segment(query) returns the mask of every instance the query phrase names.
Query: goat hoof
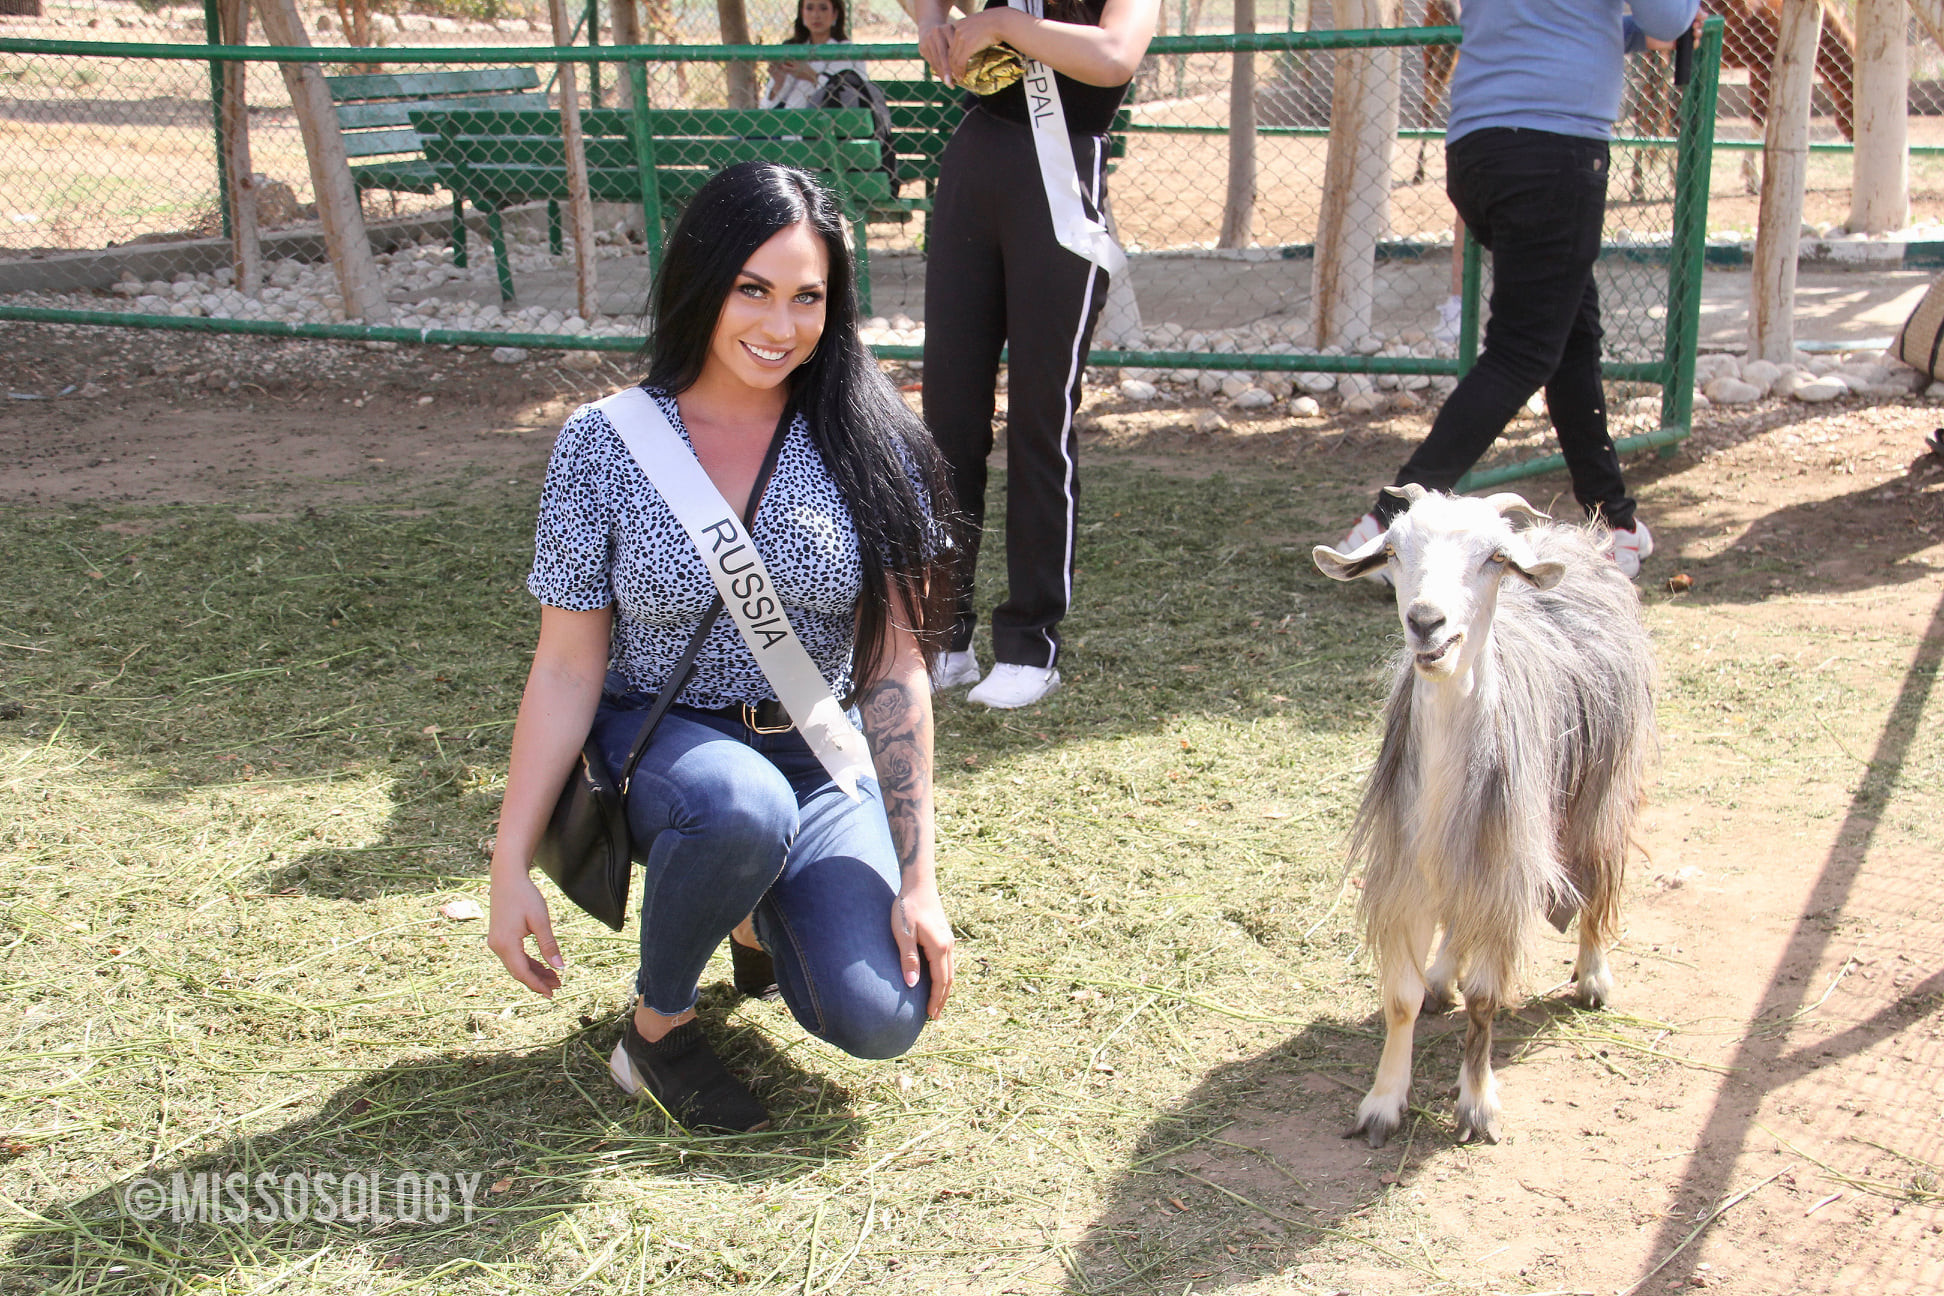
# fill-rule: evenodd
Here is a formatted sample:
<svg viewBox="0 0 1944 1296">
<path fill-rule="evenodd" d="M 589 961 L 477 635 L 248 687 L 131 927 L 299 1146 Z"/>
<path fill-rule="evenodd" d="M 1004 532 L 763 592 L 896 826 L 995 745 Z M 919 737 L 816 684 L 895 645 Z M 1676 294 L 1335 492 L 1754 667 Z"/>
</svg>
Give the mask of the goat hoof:
<svg viewBox="0 0 1944 1296">
<path fill-rule="evenodd" d="M 1456 1001 L 1448 989 L 1427 988 L 1422 1003 L 1421 1014 L 1432 1016 L 1442 1015 L 1452 1010 L 1456 1005 Z"/>
<path fill-rule="evenodd" d="M 1402 1112 L 1360 1110 L 1357 1123 L 1342 1135 L 1346 1139 L 1364 1136 L 1372 1149 L 1382 1148 L 1402 1124 Z"/>
<path fill-rule="evenodd" d="M 1503 1131 L 1499 1114 L 1481 1109 L 1468 1110 L 1461 1107 L 1457 1114 L 1455 1140 L 1460 1145 L 1476 1141 L 1497 1145 Z"/>
<path fill-rule="evenodd" d="M 1582 1008 L 1596 1010 L 1606 1007 L 1612 996 L 1612 978 L 1609 972 L 1602 972 L 1577 976 L 1574 1000 Z"/>
</svg>

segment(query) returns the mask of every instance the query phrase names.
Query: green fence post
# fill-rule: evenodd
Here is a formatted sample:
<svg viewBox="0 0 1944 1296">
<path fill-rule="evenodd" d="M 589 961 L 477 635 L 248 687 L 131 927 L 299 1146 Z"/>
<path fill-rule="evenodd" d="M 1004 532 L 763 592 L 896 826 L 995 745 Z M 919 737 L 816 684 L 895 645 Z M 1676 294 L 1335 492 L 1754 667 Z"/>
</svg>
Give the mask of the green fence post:
<svg viewBox="0 0 1944 1296">
<path fill-rule="evenodd" d="M 651 281 L 659 274 L 663 233 L 651 114 L 649 106 L 646 62 L 636 59 L 627 64 L 631 87 L 634 145 L 637 169 L 639 173 L 644 239 L 648 256 Z"/>
<path fill-rule="evenodd" d="M 598 47 L 600 43 L 599 0 L 587 0 L 585 20 L 589 35 L 590 48 Z M 601 65 L 597 62 L 590 61 L 588 65 L 590 88 L 590 108 L 597 108 L 601 107 Z"/>
<path fill-rule="evenodd" d="M 213 59 L 209 65 L 212 101 L 218 198 L 223 236 L 227 239 L 232 236 L 231 207 L 226 164 L 227 151 L 223 117 L 224 91 L 224 64 Z M 204 13 L 207 44 L 218 47 L 223 44 L 217 0 L 204 0 Z"/>
<path fill-rule="evenodd" d="M 1698 336 L 1714 131 L 1723 26 L 1721 18 L 1711 16 L 1704 25 L 1692 77 L 1682 96 L 1677 163 L 1662 384 L 1661 425 L 1685 438 L 1692 426 L 1693 386 Z M 1679 441 L 1670 441 L 1659 447 L 1661 457 L 1672 456 Z"/>
<path fill-rule="evenodd" d="M 1464 230 L 1461 278 L 1461 311 L 1457 347 L 1458 374 L 1462 378 L 1476 362 L 1483 305 L 1482 298 L 1482 256 L 1480 248 L 1468 227 Z"/>
</svg>

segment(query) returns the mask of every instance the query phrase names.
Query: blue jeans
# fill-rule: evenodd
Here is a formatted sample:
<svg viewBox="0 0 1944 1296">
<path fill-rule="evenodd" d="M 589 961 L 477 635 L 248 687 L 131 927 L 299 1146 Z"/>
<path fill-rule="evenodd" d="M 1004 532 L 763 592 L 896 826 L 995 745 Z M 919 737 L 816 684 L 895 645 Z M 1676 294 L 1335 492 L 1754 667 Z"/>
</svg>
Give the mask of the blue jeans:
<svg viewBox="0 0 1944 1296">
<path fill-rule="evenodd" d="M 1608 142 L 1527 129 L 1492 127 L 1469 133 L 1447 147 L 1447 194 L 1477 241 L 1492 253 L 1493 287 L 1482 350 L 1476 364 L 1446 399 L 1426 437 L 1395 480 L 1449 491 L 1492 444 L 1533 393 L 1542 388 L 1579 505 L 1616 527 L 1631 528 L 1635 511 L 1608 428 L 1602 383 L 1600 310 L 1593 270 L 1600 251 L 1609 164 Z M 1403 500 L 1384 494 L 1373 511 L 1385 523 L 1408 506 Z"/>
<path fill-rule="evenodd" d="M 757 734 L 738 721 L 676 705 L 663 718 L 631 781 L 627 805 L 636 861 L 642 865 L 640 996 L 653 1011 L 672 1016 L 693 1008 L 704 965 L 736 924 L 753 911 L 757 936 L 773 958 L 783 999 L 803 1029 L 859 1058 L 891 1058 L 907 1052 L 924 1026 L 930 979 L 923 970 L 916 988 L 906 988 L 890 923 L 900 872 L 878 786 L 866 779 L 855 803 L 834 784 L 798 733 Z M 640 694 L 605 693 L 592 730 L 618 778 L 650 702 Z"/>
</svg>

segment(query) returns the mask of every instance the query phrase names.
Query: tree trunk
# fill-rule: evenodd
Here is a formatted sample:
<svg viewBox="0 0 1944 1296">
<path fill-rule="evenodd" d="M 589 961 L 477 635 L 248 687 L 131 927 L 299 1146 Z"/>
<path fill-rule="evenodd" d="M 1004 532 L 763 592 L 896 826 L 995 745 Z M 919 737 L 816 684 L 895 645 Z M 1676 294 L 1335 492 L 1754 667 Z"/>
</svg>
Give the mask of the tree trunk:
<svg viewBox="0 0 1944 1296">
<path fill-rule="evenodd" d="M 279 63 L 296 114 L 309 163 L 319 219 L 328 253 L 336 271 L 345 314 L 377 325 L 390 322 L 391 312 L 378 277 L 333 103 L 318 64 Z M 268 40 L 277 46 L 296 47 L 310 45 L 294 0 L 257 0 L 259 16 Z"/>
<path fill-rule="evenodd" d="M 749 62 L 733 62 L 725 65 L 728 106 L 737 109 L 754 109 L 758 102 L 755 69 Z M 723 45 L 749 45 L 751 40 L 744 0 L 716 0 L 722 41 Z"/>
<path fill-rule="evenodd" d="M 614 44 L 624 46 L 641 44 L 641 30 L 637 15 L 635 0 L 610 0 L 610 17 Z M 623 66 L 616 77 L 618 106 L 626 110 L 633 107 L 632 82 Z"/>
<path fill-rule="evenodd" d="M 1909 182 L 1907 140 L 1908 73 L 1906 37 L 1908 22 L 1904 0 L 1857 0 L 1854 93 L 1855 149 L 1853 160 L 1852 203 L 1847 224 L 1851 232 L 1876 234 L 1904 228 L 1909 218 Z"/>
<path fill-rule="evenodd" d="M 1391 164 L 1399 110 L 1398 54 L 1395 48 L 1342 50 L 1337 56 L 1329 140 L 1316 238 L 1313 278 L 1314 345 L 1353 344 L 1370 331 L 1373 313 L 1376 245 L 1390 229 Z M 1338 29 L 1375 28 L 1390 25 L 1395 0 L 1337 0 L 1335 6 Z"/>
<path fill-rule="evenodd" d="M 557 82 L 561 108 L 569 210 L 574 236 L 578 312 L 582 319 L 592 323 L 600 314 L 593 218 L 578 97 L 578 65 L 571 63 L 559 63 Z M 549 6 L 555 44 L 564 47 L 570 43 L 572 31 L 565 0 L 550 0 Z"/>
<path fill-rule="evenodd" d="M 42 17 L 43 13 L 41 0 L 0 0 L 0 16 Z"/>
<path fill-rule="evenodd" d="M 233 286 L 246 296 L 256 297 L 262 280 L 257 201 L 250 154 L 246 88 L 247 65 L 240 62 L 224 63 L 223 128 L 225 155 L 223 161 L 231 212 Z M 221 0 L 218 9 L 219 30 L 223 44 L 240 46 L 247 43 L 248 0 Z"/>
<path fill-rule="evenodd" d="M 1919 22 L 1930 35 L 1934 43 L 1944 49 L 1944 0 L 1909 0 L 1909 7 Z"/>
<path fill-rule="evenodd" d="M 1754 259 L 1749 353 L 1752 358 L 1790 364 L 1794 353 L 1793 314 L 1808 152 L 1808 131 L 1814 68 L 1822 15 L 1819 0 L 1784 0 L 1773 64 L 1765 134 L 1763 175 Z"/>
<path fill-rule="evenodd" d="M 1227 190 L 1219 246 L 1223 248 L 1246 248 L 1251 242 L 1257 191 L 1255 95 L 1255 55 L 1251 52 L 1233 53 L 1230 97 Z M 1255 32 L 1255 0 L 1234 0 L 1233 24 L 1236 35 Z"/>
</svg>

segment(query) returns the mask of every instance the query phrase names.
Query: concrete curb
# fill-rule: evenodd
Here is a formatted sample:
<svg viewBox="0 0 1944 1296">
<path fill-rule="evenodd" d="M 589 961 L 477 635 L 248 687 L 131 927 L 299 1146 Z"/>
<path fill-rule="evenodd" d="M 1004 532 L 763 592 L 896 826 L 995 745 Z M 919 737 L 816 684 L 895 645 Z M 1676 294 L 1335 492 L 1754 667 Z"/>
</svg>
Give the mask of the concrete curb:
<svg viewBox="0 0 1944 1296">
<path fill-rule="evenodd" d="M 126 244 L 108 249 L 0 262 L 0 295 L 30 292 L 72 292 L 107 288 L 128 274 L 145 281 L 167 280 L 180 273 L 205 273 L 231 264 L 230 240 L 221 237 Z M 450 235 L 450 210 L 405 219 L 367 222 L 367 235 L 374 253 L 384 253 L 432 239 L 444 240 Z M 321 263 L 328 259 L 320 227 L 309 225 L 266 233 L 260 241 L 264 259 Z M 507 233 L 544 234 L 547 222 L 544 202 L 505 209 L 501 218 Z M 619 203 L 595 203 L 596 228 L 610 228 L 619 219 L 639 228 L 639 208 Z M 469 254 L 491 259 L 485 216 L 473 211 L 466 218 Z"/>
</svg>

